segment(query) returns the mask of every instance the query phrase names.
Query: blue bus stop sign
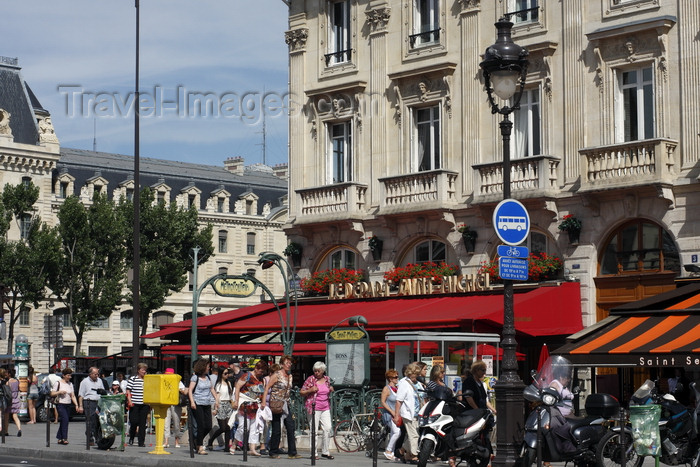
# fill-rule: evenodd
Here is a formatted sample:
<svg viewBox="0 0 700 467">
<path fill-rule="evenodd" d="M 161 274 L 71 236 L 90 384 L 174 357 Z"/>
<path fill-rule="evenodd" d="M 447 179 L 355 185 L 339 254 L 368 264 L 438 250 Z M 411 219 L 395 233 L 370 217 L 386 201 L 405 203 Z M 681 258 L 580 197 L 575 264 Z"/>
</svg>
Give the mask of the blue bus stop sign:
<svg viewBox="0 0 700 467">
<path fill-rule="evenodd" d="M 500 202 L 496 207 L 493 214 L 493 223 L 495 231 L 498 236 L 505 244 L 513 246 L 517 245 L 523 242 L 529 234 L 530 228 L 530 220 L 529 215 L 526 209 L 519 201 L 511 199 L 507 199 Z"/>
</svg>

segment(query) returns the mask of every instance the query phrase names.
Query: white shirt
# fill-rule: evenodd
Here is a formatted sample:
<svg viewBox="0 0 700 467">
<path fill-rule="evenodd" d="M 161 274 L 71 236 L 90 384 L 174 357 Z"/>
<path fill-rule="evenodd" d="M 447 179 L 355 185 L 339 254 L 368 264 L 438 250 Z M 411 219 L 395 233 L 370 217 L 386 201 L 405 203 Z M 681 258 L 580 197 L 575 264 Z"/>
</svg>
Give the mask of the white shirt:
<svg viewBox="0 0 700 467">
<path fill-rule="evenodd" d="M 404 377 L 399 382 L 395 400 L 402 402 L 400 409 L 400 415 L 402 418 L 411 419 L 415 417 L 415 407 L 417 403 L 417 393 L 413 384 L 408 377 Z"/>
</svg>

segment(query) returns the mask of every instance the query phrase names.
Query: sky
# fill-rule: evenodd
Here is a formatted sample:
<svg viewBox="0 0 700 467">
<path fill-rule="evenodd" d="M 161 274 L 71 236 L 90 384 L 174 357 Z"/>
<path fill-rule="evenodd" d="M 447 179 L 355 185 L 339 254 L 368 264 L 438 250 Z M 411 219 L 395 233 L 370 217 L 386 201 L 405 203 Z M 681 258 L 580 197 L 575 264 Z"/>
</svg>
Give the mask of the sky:
<svg viewBox="0 0 700 467">
<path fill-rule="evenodd" d="M 263 125 L 265 129 L 265 162 L 269 165 L 287 162 L 287 119 L 288 49 L 283 37 L 287 27 L 287 7 L 282 0 L 140 0 L 140 156 L 221 166 L 227 157 L 243 156 L 246 165 L 263 162 Z M 13 0 L 4 2 L 0 19 L 0 55 L 18 59 L 22 74 L 43 107 L 51 113 L 53 124 L 62 147 L 92 150 L 95 134 L 97 151 L 134 155 L 136 13 L 135 0 Z"/>
</svg>

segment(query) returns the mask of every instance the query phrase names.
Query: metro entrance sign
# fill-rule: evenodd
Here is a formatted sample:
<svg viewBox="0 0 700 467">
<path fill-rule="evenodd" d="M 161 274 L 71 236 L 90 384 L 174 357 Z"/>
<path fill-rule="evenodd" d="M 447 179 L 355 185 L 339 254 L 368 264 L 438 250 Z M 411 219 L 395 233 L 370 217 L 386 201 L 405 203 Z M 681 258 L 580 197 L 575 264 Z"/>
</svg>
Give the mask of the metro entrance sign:
<svg viewBox="0 0 700 467">
<path fill-rule="evenodd" d="M 523 242 L 529 234 L 530 228 L 530 220 L 529 215 L 526 209 L 519 201 L 511 199 L 507 199 L 500 202 L 496 207 L 493 214 L 493 223 L 494 229 L 498 237 L 507 245 L 516 246 Z"/>
</svg>

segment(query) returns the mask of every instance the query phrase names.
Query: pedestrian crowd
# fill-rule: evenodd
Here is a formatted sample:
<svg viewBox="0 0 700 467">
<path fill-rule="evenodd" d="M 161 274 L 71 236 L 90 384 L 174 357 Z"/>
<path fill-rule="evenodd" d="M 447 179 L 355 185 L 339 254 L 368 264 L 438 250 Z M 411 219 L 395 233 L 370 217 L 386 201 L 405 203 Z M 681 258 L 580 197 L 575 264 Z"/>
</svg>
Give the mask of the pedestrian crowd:
<svg viewBox="0 0 700 467">
<path fill-rule="evenodd" d="M 209 359 L 201 358 L 194 362 L 191 373 L 178 383 L 178 404 L 167 408 L 162 446 L 179 448 L 191 440 L 193 450 L 201 456 L 219 450 L 233 454 L 242 449 L 245 441 L 248 455 L 278 458 L 284 455 L 291 459 L 301 458 L 297 451 L 294 420 L 291 414 L 290 397 L 293 386 L 292 357 L 284 355 L 279 360 L 279 364 L 268 365 L 267 361 L 259 360 L 249 369 L 243 370 L 238 358 L 214 367 Z M 151 408 L 144 401 L 144 381 L 148 368 L 145 363 L 139 363 L 129 378 L 118 372 L 109 385 L 98 368 L 92 367 L 75 392 L 70 367 L 48 377 L 49 395 L 57 411 L 58 426 L 56 436 L 58 444 L 68 444 L 69 413 L 71 405 L 86 416 L 86 437 L 92 446 L 99 442 L 98 404 L 102 396 L 124 394 L 128 420 L 127 445 L 145 446 Z M 387 459 L 415 463 L 418 455 L 418 412 L 427 399 L 428 391 L 444 385 L 445 366 L 434 365 L 427 380 L 427 365 L 421 361 L 403 366 L 403 377 L 393 368 L 385 373 L 387 383 L 381 394 L 382 419 L 391 432 L 384 453 Z M 332 421 L 331 412 L 331 396 L 334 390 L 324 362 L 315 362 L 312 373 L 302 384 L 299 393 L 304 399 L 304 407 L 309 426 L 309 445 L 316 448 L 312 455 L 317 459 L 335 459 L 331 452 Z M 462 386 L 473 394 L 463 401 L 471 407 L 491 408 L 482 383 L 485 364 L 478 360 L 465 372 Z M 16 425 L 20 437 L 19 402 L 4 410 L 3 427 L 7 427 L 10 416 Z M 0 368 L 0 381 L 6 381 L 14 397 L 20 385 L 10 372 Z M 37 401 L 39 393 L 36 376 L 30 368 L 28 401 Z M 36 405 L 28 402 L 29 423 L 36 423 Z M 183 416 L 187 417 L 192 430 L 191 437 L 182 431 L 181 422 Z M 283 428 L 286 433 L 286 451 L 281 448 Z M 175 374 L 175 369 L 167 368 L 164 374 Z"/>
</svg>

